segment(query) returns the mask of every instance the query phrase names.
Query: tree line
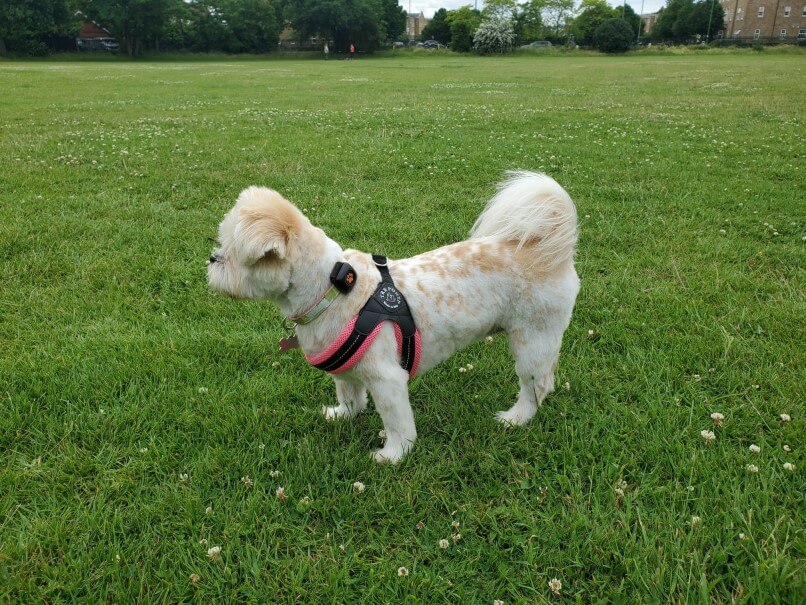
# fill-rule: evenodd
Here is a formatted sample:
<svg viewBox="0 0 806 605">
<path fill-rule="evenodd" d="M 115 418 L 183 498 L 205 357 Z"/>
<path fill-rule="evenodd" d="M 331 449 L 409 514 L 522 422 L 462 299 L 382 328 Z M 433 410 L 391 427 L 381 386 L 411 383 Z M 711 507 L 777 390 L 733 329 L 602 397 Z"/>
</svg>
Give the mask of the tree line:
<svg viewBox="0 0 806 605">
<path fill-rule="evenodd" d="M 110 32 L 120 43 L 127 54 L 135 56 L 145 51 L 184 50 L 195 52 L 264 53 L 276 50 L 282 30 L 289 25 L 301 41 L 315 36 L 332 42 L 334 51 L 346 51 L 351 43 L 364 51 L 376 50 L 405 32 L 406 14 L 396 0 L 52 0 L 0 0 L 0 53 L 40 55 L 59 50 L 75 49 L 74 39 L 86 18 Z"/>
<path fill-rule="evenodd" d="M 75 50 L 74 39 L 85 18 L 108 30 L 120 43 L 124 52 L 134 57 L 145 51 L 183 50 L 193 52 L 264 53 L 277 49 L 281 31 L 290 26 L 299 41 L 315 38 L 329 41 L 334 52 L 345 52 L 351 44 L 368 53 L 396 40 L 405 40 L 406 13 L 396 0 L 0 0 L 0 54 L 42 55 L 57 50 Z M 422 40 L 434 39 L 458 52 L 500 52 L 541 39 L 557 44 L 572 40 L 577 44 L 608 50 L 626 50 L 639 40 L 682 43 L 713 38 L 724 26 L 724 10 L 717 0 L 667 0 L 652 31 L 644 36 L 642 20 L 628 4 L 612 7 L 602 0 L 544 0 L 486 0 L 483 12 L 467 6 L 454 10 L 439 9 L 420 35 Z M 616 45 L 609 44 L 615 36 L 621 41 Z"/>
</svg>

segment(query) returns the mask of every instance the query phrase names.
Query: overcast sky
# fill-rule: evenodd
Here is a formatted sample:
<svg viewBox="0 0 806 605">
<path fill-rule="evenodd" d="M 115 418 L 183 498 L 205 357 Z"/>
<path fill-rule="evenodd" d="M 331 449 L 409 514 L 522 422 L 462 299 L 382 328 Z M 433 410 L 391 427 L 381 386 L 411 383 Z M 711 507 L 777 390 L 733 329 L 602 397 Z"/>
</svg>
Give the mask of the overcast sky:
<svg viewBox="0 0 806 605">
<path fill-rule="evenodd" d="M 399 0 L 399 2 L 404 9 L 416 13 L 423 11 L 426 17 L 430 18 L 440 8 L 445 8 L 449 10 L 455 9 L 469 4 L 482 9 L 484 4 L 483 0 L 479 0 L 476 6 L 473 0 Z M 654 12 L 666 4 L 666 0 L 644 0 L 643 5 L 643 12 L 646 13 Z M 642 0 L 627 0 L 627 2 L 637 13 L 641 13 Z M 612 6 L 621 6 L 622 3 L 615 0 L 608 0 L 608 4 Z"/>
</svg>

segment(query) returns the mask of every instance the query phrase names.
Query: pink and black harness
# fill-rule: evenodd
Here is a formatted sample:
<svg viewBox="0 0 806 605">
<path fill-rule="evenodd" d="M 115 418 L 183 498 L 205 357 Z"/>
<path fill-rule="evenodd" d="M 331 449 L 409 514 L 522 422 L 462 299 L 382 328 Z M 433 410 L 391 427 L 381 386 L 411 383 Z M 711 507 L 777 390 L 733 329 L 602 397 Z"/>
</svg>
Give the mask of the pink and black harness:
<svg viewBox="0 0 806 605">
<path fill-rule="evenodd" d="M 387 257 L 373 254 L 372 258 L 381 275 L 381 282 L 367 302 L 359 312 L 345 327 L 339 336 L 326 350 L 315 356 L 306 356 L 306 360 L 313 366 L 330 373 L 337 374 L 348 370 L 357 364 L 380 332 L 384 322 L 393 321 L 401 365 L 409 374 L 410 378 L 416 374 L 421 356 L 421 339 L 405 297 L 396 287 L 389 271 Z M 346 263 L 337 263 L 331 275 L 331 281 L 338 290 L 343 293 L 349 292 L 357 278 L 351 266 Z M 345 275 L 348 279 L 351 274 L 352 278 L 349 283 L 345 282 Z"/>
</svg>

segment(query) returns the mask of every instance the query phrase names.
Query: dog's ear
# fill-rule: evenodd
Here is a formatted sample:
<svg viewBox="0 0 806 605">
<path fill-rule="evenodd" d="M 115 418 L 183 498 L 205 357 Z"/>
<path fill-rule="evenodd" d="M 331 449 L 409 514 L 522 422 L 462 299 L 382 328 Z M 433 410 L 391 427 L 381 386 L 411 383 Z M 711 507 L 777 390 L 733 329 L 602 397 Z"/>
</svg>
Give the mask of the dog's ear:
<svg viewBox="0 0 806 605">
<path fill-rule="evenodd" d="M 275 191 L 263 188 L 252 187 L 244 191 L 240 196 L 245 202 L 239 210 L 239 219 L 235 232 L 235 239 L 238 243 L 242 262 L 248 265 L 253 264 L 262 259 L 285 259 L 288 254 L 302 227 L 301 215 L 298 210 Z"/>
</svg>

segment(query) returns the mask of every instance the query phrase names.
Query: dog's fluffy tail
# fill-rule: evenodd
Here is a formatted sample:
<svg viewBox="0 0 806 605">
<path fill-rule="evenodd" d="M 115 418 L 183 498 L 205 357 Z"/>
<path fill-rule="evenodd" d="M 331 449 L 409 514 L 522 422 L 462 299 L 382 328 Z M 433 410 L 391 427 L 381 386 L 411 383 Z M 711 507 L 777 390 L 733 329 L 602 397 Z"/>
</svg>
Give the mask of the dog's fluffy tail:
<svg viewBox="0 0 806 605">
<path fill-rule="evenodd" d="M 507 179 L 498 185 L 498 191 L 475 222 L 470 234 L 474 238 L 487 238 L 498 241 L 516 242 L 519 250 L 525 248 L 533 252 L 535 264 L 549 270 L 573 259 L 577 237 L 577 218 L 575 206 L 567 192 L 555 181 L 544 174 L 522 171 L 509 171 Z"/>
</svg>

